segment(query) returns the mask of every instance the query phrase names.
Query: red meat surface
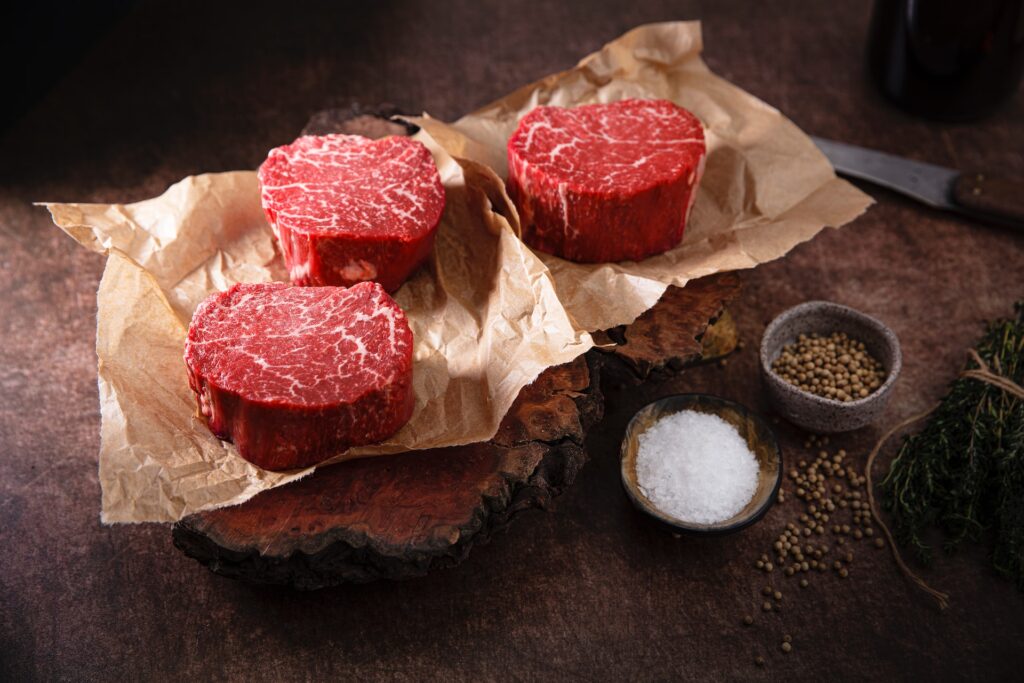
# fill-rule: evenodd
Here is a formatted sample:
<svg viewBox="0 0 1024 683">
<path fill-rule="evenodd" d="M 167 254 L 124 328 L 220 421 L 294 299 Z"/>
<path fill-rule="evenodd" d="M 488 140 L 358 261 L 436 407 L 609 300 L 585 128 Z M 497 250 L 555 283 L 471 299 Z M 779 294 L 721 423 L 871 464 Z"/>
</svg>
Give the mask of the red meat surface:
<svg viewBox="0 0 1024 683">
<path fill-rule="evenodd" d="M 444 188 L 431 154 L 423 144 L 410 138 L 394 137 L 372 140 L 362 136 L 339 135 L 305 136 L 288 145 L 272 149 L 259 170 L 262 206 L 277 236 L 293 284 L 350 286 L 363 281 L 375 281 L 393 293 L 429 255 L 445 203 Z"/>
<path fill-rule="evenodd" d="M 190 384 L 209 428 L 217 437 L 234 442 L 243 458 L 267 470 L 282 470 L 312 465 L 353 446 L 379 442 L 397 431 L 410 418 L 414 402 L 412 383 L 413 336 L 404 313 L 378 283 L 364 283 L 351 287 L 298 287 L 280 283 L 234 285 L 230 290 L 209 296 L 197 309 L 189 327 L 184 355 Z"/>
<path fill-rule="evenodd" d="M 524 117 L 508 143 L 508 190 L 520 213 L 523 240 L 535 249 L 578 262 L 602 262 L 637 260 L 669 250 L 681 241 L 703 169 L 705 154 L 705 142 L 702 124 L 692 113 L 668 101 L 630 99 L 608 104 L 585 105 L 573 108 L 539 106 Z"/>
</svg>

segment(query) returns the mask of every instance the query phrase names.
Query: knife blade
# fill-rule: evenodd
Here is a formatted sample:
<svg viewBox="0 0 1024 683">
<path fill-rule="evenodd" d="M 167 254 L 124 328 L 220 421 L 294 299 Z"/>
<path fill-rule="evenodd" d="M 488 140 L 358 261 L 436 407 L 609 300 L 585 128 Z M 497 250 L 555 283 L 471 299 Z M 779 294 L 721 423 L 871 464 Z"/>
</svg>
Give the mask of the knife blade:
<svg viewBox="0 0 1024 683">
<path fill-rule="evenodd" d="M 1024 229 L 1024 180 L 1006 175 L 980 172 L 965 173 L 954 169 L 904 158 L 882 152 L 812 136 L 813 141 L 842 175 L 867 181 L 895 191 L 936 209 L 955 212 L 970 217 L 1004 226 Z"/>
</svg>

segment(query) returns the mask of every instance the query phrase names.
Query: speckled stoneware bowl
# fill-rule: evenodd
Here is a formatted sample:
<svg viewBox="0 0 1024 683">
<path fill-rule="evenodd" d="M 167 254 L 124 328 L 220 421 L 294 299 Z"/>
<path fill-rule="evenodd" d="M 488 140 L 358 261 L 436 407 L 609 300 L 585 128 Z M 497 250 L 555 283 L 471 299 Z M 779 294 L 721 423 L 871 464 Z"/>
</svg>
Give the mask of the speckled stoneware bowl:
<svg viewBox="0 0 1024 683">
<path fill-rule="evenodd" d="M 760 361 L 762 378 L 771 402 L 777 411 L 798 426 L 817 434 L 837 433 L 853 430 L 876 421 L 885 410 L 902 366 L 901 349 L 896 335 L 883 323 L 852 308 L 825 301 L 812 301 L 788 309 L 773 320 L 765 330 L 760 348 Z M 867 351 L 881 363 L 886 373 L 886 378 L 881 386 L 867 397 L 848 402 L 843 402 L 819 396 L 798 388 L 782 379 L 771 370 L 771 365 L 780 354 L 784 345 L 795 341 L 798 335 L 816 333 L 826 336 L 835 332 L 843 332 L 864 343 Z"/>
<path fill-rule="evenodd" d="M 765 421 L 738 403 L 705 394 L 684 394 L 663 398 L 647 405 L 637 412 L 627 427 L 621 448 L 621 477 L 627 495 L 636 507 L 673 533 L 696 535 L 720 535 L 736 532 L 760 520 L 775 501 L 782 474 L 782 455 L 775 436 Z M 759 467 L 758 485 L 753 498 L 738 514 L 722 522 L 707 524 L 685 521 L 669 515 L 656 507 L 642 492 L 637 483 L 636 461 L 639 449 L 639 436 L 663 417 L 687 410 L 716 415 L 735 427 L 757 459 Z"/>
</svg>

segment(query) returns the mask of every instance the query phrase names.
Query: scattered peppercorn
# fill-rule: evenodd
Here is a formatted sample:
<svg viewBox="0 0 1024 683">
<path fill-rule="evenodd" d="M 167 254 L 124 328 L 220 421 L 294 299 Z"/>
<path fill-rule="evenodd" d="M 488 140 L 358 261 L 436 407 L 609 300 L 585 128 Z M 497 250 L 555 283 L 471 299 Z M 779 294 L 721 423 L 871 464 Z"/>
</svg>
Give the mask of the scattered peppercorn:
<svg viewBox="0 0 1024 683">
<path fill-rule="evenodd" d="M 753 617 L 750 615 L 746 615 L 743 619 L 743 624 L 749 626 L 753 624 Z"/>
<path fill-rule="evenodd" d="M 851 546 L 867 537 L 877 548 L 885 548 L 885 542 L 874 533 L 871 514 L 863 489 L 866 479 L 855 472 L 855 465 L 847 460 L 848 454 L 841 448 L 832 453 L 825 449 L 828 439 L 811 435 L 804 444 L 811 454 L 786 472 L 789 492 L 785 499 L 781 488 L 777 499 L 780 504 L 791 498 L 797 499 L 786 507 L 788 520 L 778 534 L 769 541 L 769 552 L 761 555 L 754 565 L 765 574 L 777 567 L 788 578 L 811 571 L 822 573 L 831 571 L 840 579 L 847 579 L 854 559 Z M 763 586 L 762 593 L 765 598 L 762 607 L 764 612 L 782 612 L 782 591 L 769 586 Z M 792 640 L 787 634 L 783 639 L 784 652 L 790 652 Z M 809 588 L 809 580 L 802 575 L 797 581 L 801 589 Z M 752 625 L 753 617 L 743 617 L 743 624 Z M 834 542 L 826 540 L 829 535 Z"/>
<path fill-rule="evenodd" d="M 781 648 L 783 652 L 788 654 L 792 649 L 792 644 L 788 642 L 784 642 L 781 644 Z"/>
</svg>

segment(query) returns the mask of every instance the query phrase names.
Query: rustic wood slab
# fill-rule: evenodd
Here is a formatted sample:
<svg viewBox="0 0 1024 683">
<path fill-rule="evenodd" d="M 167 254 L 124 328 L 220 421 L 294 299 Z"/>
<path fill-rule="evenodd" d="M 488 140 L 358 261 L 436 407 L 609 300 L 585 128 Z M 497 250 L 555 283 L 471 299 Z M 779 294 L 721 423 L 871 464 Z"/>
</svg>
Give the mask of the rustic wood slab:
<svg viewBox="0 0 1024 683">
<path fill-rule="evenodd" d="M 587 430 L 601 418 L 603 407 L 599 376 L 603 368 L 614 373 L 627 372 L 638 382 L 655 373 L 674 373 L 687 366 L 727 354 L 736 346 L 736 330 L 723 306 L 739 292 L 738 278 L 728 275 L 701 279 L 682 289 L 670 288 L 656 306 L 630 325 L 597 336 L 600 343 L 609 347 L 548 370 L 522 391 L 491 442 L 358 460 L 327 467 L 300 481 L 262 493 L 242 505 L 191 515 L 172 527 L 174 545 L 215 572 L 252 582 L 286 584 L 302 589 L 313 589 L 341 583 L 410 578 L 463 561 L 475 544 L 486 542 L 523 510 L 546 506 L 571 483 L 587 458 L 583 445 Z M 319 134 L 334 131 L 377 136 L 410 132 L 403 126 L 383 119 L 398 111 L 356 107 L 348 110 L 322 112 L 313 117 L 304 132 Z"/>
<path fill-rule="evenodd" d="M 587 458 L 581 446 L 587 429 L 601 417 L 602 404 L 593 357 L 581 357 L 572 363 L 549 369 L 522 392 L 491 442 L 351 461 L 327 467 L 298 482 L 263 493 L 241 505 L 193 515 L 176 524 L 172 532 L 175 545 L 216 572 L 256 582 L 289 584 L 304 589 L 384 578 L 398 579 L 421 575 L 434 568 L 450 566 L 465 558 L 473 544 L 485 541 L 523 509 L 545 506 L 570 483 Z"/>
</svg>

